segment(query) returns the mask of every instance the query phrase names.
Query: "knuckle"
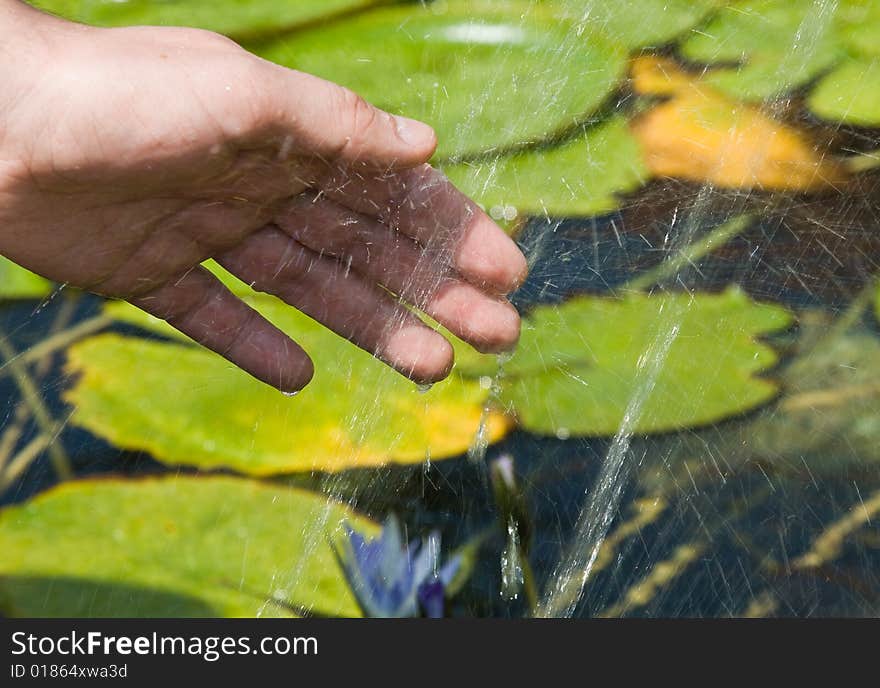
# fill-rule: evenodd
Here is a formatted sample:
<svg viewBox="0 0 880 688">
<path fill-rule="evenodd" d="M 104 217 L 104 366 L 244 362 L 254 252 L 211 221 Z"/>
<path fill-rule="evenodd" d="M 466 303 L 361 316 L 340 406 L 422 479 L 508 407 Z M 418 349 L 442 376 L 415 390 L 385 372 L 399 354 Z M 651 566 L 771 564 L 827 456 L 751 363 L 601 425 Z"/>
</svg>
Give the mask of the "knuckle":
<svg viewBox="0 0 880 688">
<path fill-rule="evenodd" d="M 378 110 L 357 93 L 343 88 L 340 93 L 341 104 L 339 111 L 342 115 L 342 129 L 344 136 L 339 152 L 342 157 L 349 153 L 357 153 L 366 141 L 375 126 L 379 114 Z"/>
<path fill-rule="evenodd" d="M 262 324 L 262 317 L 253 309 L 246 306 L 238 318 L 234 319 L 230 324 L 217 332 L 223 342 L 218 351 L 221 355 L 226 356 L 232 353 L 237 349 L 245 346 L 253 334 Z"/>
<path fill-rule="evenodd" d="M 197 46 L 201 48 L 230 49 L 238 51 L 242 50 L 240 46 L 233 40 L 221 34 L 208 30 L 193 28 L 178 28 L 177 30 L 183 34 L 181 37 L 186 40 L 188 44 Z"/>
</svg>

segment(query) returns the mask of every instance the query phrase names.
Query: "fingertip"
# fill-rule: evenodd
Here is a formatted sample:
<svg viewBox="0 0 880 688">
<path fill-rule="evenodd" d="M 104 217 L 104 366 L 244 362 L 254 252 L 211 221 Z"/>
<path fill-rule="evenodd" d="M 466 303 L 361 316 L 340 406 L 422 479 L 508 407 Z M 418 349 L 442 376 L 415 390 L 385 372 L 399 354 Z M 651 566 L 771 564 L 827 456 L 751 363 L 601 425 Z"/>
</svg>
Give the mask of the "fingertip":
<svg viewBox="0 0 880 688">
<path fill-rule="evenodd" d="M 424 308 L 427 313 L 447 328 L 455 335 L 483 353 L 490 353 L 504 351 L 514 347 L 519 340 L 521 325 L 520 315 L 514 306 L 506 299 L 489 295 L 469 283 L 458 281 L 450 281 L 435 292 Z"/>
<path fill-rule="evenodd" d="M 312 380 L 314 376 L 314 364 L 308 355 L 291 357 L 290 366 L 286 369 L 282 375 L 277 388 L 285 395 L 292 396 L 303 390 Z"/>
<path fill-rule="evenodd" d="M 514 349 L 520 339 L 521 321 L 519 313 L 509 302 L 501 300 L 484 303 L 472 316 L 472 323 L 467 341 L 476 349 L 482 353 L 500 353 Z"/>
<path fill-rule="evenodd" d="M 452 370 L 454 363 L 454 350 L 450 343 L 441 335 L 422 324 L 405 326 L 391 336 L 380 353 L 380 357 L 395 369 L 418 384 L 431 384 L 446 378 Z"/>
<path fill-rule="evenodd" d="M 286 394 L 291 395 L 295 394 L 307 386 L 314 376 L 314 364 L 306 352 L 295 342 L 273 325 L 266 323 L 266 327 L 258 328 L 242 341 L 249 343 L 248 347 L 238 347 L 227 352 L 226 356 L 260 380 Z"/>
<path fill-rule="evenodd" d="M 437 136 L 433 128 L 424 122 L 397 115 L 390 115 L 398 138 L 411 150 L 413 159 L 417 162 L 425 162 L 433 155 L 438 144 Z"/>
</svg>

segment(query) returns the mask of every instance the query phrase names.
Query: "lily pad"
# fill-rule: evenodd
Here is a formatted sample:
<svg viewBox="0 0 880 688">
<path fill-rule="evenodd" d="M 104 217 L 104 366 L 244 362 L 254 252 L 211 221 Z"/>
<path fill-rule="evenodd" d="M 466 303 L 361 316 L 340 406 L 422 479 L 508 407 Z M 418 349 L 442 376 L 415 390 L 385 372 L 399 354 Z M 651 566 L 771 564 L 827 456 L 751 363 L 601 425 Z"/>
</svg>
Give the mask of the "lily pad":
<svg viewBox="0 0 880 688">
<path fill-rule="evenodd" d="M 359 612 L 333 554 L 328 540 L 344 521 L 375 534 L 375 524 L 314 493 L 239 478 L 178 476 L 139 480 L 86 480 L 64 484 L 22 505 L 6 508 L 0 514 L 0 608 L 5 615 L 62 617 L 79 616 L 288 616 L 300 608 L 327 615 L 358 616 Z"/>
<path fill-rule="evenodd" d="M 287 30 L 309 22 L 345 11 L 377 4 L 379 0 L 288 0 L 281 2 L 274 0 L 34 0 L 33 4 L 42 9 L 72 20 L 99 26 L 164 25 L 185 26 L 206 29 L 232 36 L 250 36 Z"/>
<path fill-rule="evenodd" d="M 773 398 L 779 389 L 775 381 L 755 376 L 773 366 L 777 359 L 774 350 L 755 338 L 790 325 L 793 317 L 781 307 L 752 302 L 744 293 L 734 287 L 721 294 L 630 295 L 624 298 L 582 296 L 558 306 L 539 306 L 526 317 L 519 348 L 502 372 L 500 400 L 514 412 L 525 430 L 559 437 L 613 435 L 620 427 L 633 398 L 645 395 L 632 429 L 637 433 L 663 432 L 708 424 L 753 408 Z M 490 375 L 486 358 L 460 361 L 458 366 L 471 375 Z M 672 340 L 655 380 L 649 379 L 650 357 L 663 349 L 662 343 L 667 336 Z"/>
<path fill-rule="evenodd" d="M 490 161 L 445 166 L 444 171 L 458 188 L 479 202 L 497 220 L 511 220 L 518 216 L 541 216 L 564 217 L 590 216 L 612 211 L 619 203 L 616 194 L 629 192 L 638 188 L 647 176 L 638 143 L 629 131 L 625 117 L 617 116 L 607 122 L 588 128 L 582 135 L 571 141 L 551 148 L 531 150 L 496 158 Z"/>
<path fill-rule="evenodd" d="M 37 299 L 45 296 L 52 290 L 52 283 L 44 278 L 35 274 L 4 257 L 0 256 L 0 299 Z"/>
<path fill-rule="evenodd" d="M 833 4 L 819 5 L 811 0 L 753 0 L 733 4 L 720 10 L 708 24 L 681 44 L 680 52 L 687 59 L 708 64 L 725 63 L 729 65 L 714 69 L 706 75 L 705 82 L 734 97 L 749 100 L 760 100 L 773 98 L 808 82 L 832 66 L 845 55 L 844 47 L 835 28 Z"/>
<path fill-rule="evenodd" d="M 382 9 L 273 42 L 248 46 L 264 58 L 343 84 L 385 110 L 423 120 L 433 125 L 439 137 L 439 158 L 458 158 L 540 141 L 583 120 L 607 98 L 625 71 L 625 54 L 598 33 L 584 32 L 549 5 L 510 1 L 453 2 Z"/>
<path fill-rule="evenodd" d="M 838 5 L 837 18 L 837 27 L 838 33 L 849 49 L 856 54 L 867 57 L 880 57 L 880 39 L 880 4 L 874 0 L 841 0 Z"/>
<path fill-rule="evenodd" d="M 880 465 L 880 339 L 867 328 L 857 328 L 825 341 L 796 358 L 778 374 L 786 393 L 765 409 L 736 423 L 726 425 L 723 432 L 702 432 L 677 435 L 656 451 L 672 465 L 691 461 L 697 466 L 710 463 L 709 456 L 724 457 L 726 466 L 739 467 L 750 461 L 772 466 L 783 473 L 794 473 L 806 476 L 825 475 L 839 478 L 849 470 L 866 470 Z M 806 311 L 800 323 L 798 341 L 815 342 L 828 332 L 830 325 L 827 313 L 816 314 Z"/>
<path fill-rule="evenodd" d="M 819 82 L 808 97 L 807 104 L 814 113 L 824 119 L 843 122 L 854 125 L 872 127 L 880 126 L 880 57 L 872 59 L 850 60 L 841 64 Z M 880 44 L 880 28 L 878 28 L 877 40 Z"/>
<path fill-rule="evenodd" d="M 804 131 L 776 120 L 755 106 L 733 100 L 709 85 L 706 80 L 684 72 L 668 59 L 645 56 L 635 59 L 632 65 L 633 87 L 639 94 L 672 96 L 641 113 L 632 123 L 632 131 L 641 145 L 646 164 L 654 176 L 677 177 L 728 188 L 755 188 L 800 191 L 815 191 L 831 188 L 848 180 L 848 172 L 840 162 L 822 153 Z"/>
<path fill-rule="evenodd" d="M 614 42 L 632 49 L 665 45 L 701 22 L 722 3 L 718 0 L 652 0 L 600 2 L 584 2 L 580 0 L 553 0 L 555 4 L 567 7 L 572 16 L 585 22 L 591 32 L 602 33 Z"/>
<path fill-rule="evenodd" d="M 159 342 L 107 333 L 81 342 L 70 349 L 67 369 L 78 380 L 65 397 L 74 407 L 73 422 L 125 448 L 149 451 L 162 462 L 211 468 L 224 467 L 254 475 L 312 471 L 331 471 L 396 463 L 414 463 L 457 456 L 468 450 L 481 428 L 489 442 L 501 439 L 511 423 L 499 413 L 483 414 L 488 392 L 477 382 L 454 375 L 425 392 L 366 353 L 299 312 L 270 296 L 244 297 L 265 316 L 297 340 L 315 360 L 315 379 L 297 397 L 287 398 L 207 350 L 177 342 Z M 126 304 L 116 303 L 108 311 L 118 319 L 170 334 L 172 328 Z"/>
</svg>

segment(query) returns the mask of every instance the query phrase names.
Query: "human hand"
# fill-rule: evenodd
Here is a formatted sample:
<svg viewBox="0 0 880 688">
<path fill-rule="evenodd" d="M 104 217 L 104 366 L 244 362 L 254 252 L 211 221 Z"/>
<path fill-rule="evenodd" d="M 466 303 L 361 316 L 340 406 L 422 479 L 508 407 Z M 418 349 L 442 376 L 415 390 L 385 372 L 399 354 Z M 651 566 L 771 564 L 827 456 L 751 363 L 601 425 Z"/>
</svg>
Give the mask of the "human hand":
<svg viewBox="0 0 880 688">
<path fill-rule="evenodd" d="M 101 30 L 43 15 L 13 0 L 0 0 L 0 74 L 5 88 L 0 95 L 0 253 L 50 279 L 128 301 L 157 316 L 260 379 L 286 392 L 301 389 L 312 376 L 312 365 L 305 351 L 225 288 L 200 262 L 212 258 L 257 290 L 273 293 L 418 382 L 441 380 L 453 366 L 451 344 L 426 325 L 393 295 L 420 309 L 483 352 L 513 347 L 519 335 L 519 317 L 503 296 L 515 288 L 526 274 L 525 259 L 514 244 L 483 212 L 426 163 L 437 143 L 429 126 L 382 113 L 338 85 L 261 60 L 219 35 L 192 29 L 143 27 Z"/>
</svg>

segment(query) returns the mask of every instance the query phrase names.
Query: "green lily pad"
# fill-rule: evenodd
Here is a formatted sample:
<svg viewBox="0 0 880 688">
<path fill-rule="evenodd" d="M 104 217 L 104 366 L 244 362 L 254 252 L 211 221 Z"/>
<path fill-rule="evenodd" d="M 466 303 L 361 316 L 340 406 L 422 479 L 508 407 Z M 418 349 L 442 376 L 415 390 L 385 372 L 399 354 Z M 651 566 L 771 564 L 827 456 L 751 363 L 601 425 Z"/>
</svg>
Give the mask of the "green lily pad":
<svg viewBox="0 0 880 688">
<path fill-rule="evenodd" d="M 377 4 L 378 0 L 289 0 L 281 2 L 274 0 L 34 0 L 33 4 L 42 9 L 72 20 L 99 26 L 162 25 L 186 26 L 210 30 L 232 36 L 250 36 L 290 29 L 306 23 L 345 11 Z"/>
<path fill-rule="evenodd" d="M 837 17 L 838 33 L 851 51 L 859 55 L 869 57 L 880 57 L 880 10 L 880 4 L 874 0 L 841 0 L 838 6 Z"/>
<path fill-rule="evenodd" d="M 636 190 L 648 176 L 638 143 L 630 132 L 625 117 L 617 116 L 607 122 L 589 128 L 575 140 L 552 148 L 532 150 L 496 158 L 486 162 L 464 163 L 446 166 L 444 171 L 458 188 L 476 200 L 497 220 L 511 220 L 518 216 L 538 216 L 567 217 L 590 216 L 612 211 L 619 203 L 616 194 Z"/>
<path fill-rule="evenodd" d="M 333 555 L 329 539 L 344 520 L 373 534 L 377 526 L 344 507 L 310 492 L 231 477 L 174 477 L 138 480 L 84 480 L 57 487 L 20 506 L 6 507 L 0 514 L 0 609 L 5 615 L 62 617 L 77 616 L 285 616 L 300 608 L 328 615 L 359 616 L 359 611 Z"/>
<path fill-rule="evenodd" d="M 292 399 L 256 380 L 209 351 L 177 342 L 161 342 L 107 333 L 84 341 L 69 349 L 68 370 L 78 380 L 65 397 L 74 407 L 72 421 L 124 448 L 146 450 L 163 462 L 211 468 L 226 467 L 254 475 L 312 471 L 333 471 L 392 463 L 413 463 L 456 456 L 468 450 L 481 428 L 489 442 L 502 438 L 510 424 L 500 413 L 482 413 L 489 392 L 476 381 L 454 375 L 425 392 L 369 355 L 301 313 L 270 296 L 243 297 L 304 347 L 315 360 L 316 376 L 305 390 Z M 168 325 L 124 303 L 115 303 L 107 311 L 117 319 L 172 335 Z"/>
<path fill-rule="evenodd" d="M 653 0 L 597 2 L 584 2 L 580 0 L 553 0 L 553 4 L 566 7 L 573 16 L 584 21 L 591 32 L 602 33 L 615 43 L 632 49 L 665 45 L 701 22 L 722 3 L 718 0 Z"/>
<path fill-rule="evenodd" d="M 46 296 L 52 290 L 52 283 L 22 267 L 4 257 L 0 256 L 0 299 L 37 299 Z"/>
<path fill-rule="evenodd" d="M 845 52 L 836 28 L 832 11 L 818 12 L 816 3 L 811 0 L 752 0 L 722 8 L 700 32 L 696 32 L 680 46 L 680 52 L 686 59 L 706 63 L 738 63 L 734 66 L 713 69 L 704 78 L 705 82 L 736 98 L 751 100 L 771 99 L 806 83 L 830 68 L 844 56 Z"/>
<path fill-rule="evenodd" d="M 709 456 L 724 457 L 725 466 L 737 468 L 751 461 L 773 466 L 783 474 L 792 473 L 808 476 L 825 475 L 839 478 L 852 469 L 861 470 L 880 464 L 880 339 L 866 327 L 857 327 L 813 347 L 809 344 L 823 339 L 831 325 L 827 313 L 814 314 L 808 311 L 802 314 L 797 340 L 807 347 L 807 352 L 795 358 L 778 373 L 785 392 L 773 405 L 735 423 L 726 424 L 722 431 L 688 433 L 672 436 L 656 450 L 656 455 L 665 457 L 664 466 L 692 462 L 696 466 L 710 464 Z"/>
<path fill-rule="evenodd" d="M 756 340 L 757 336 L 789 326 L 793 318 L 784 308 L 752 302 L 741 290 L 730 289 L 721 294 L 632 295 L 622 298 L 579 296 L 559 306 L 539 306 L 526 317 L 519 347 L 501 375 L 501 402 L 513 410 L 522 426 L 533 433 L 563 437 L 612 435 L 618 430 L 633 399 L 645 394 L 633 428 L 636 433 L 663 432 L 708 424 L 756 407 L 775 396 L 779 388 L 774 381 L 755 376 L 775 364 L 777 357 L 772 349 Z M 668 336 L 673 338 L 655 380 L 650 383 L 647 373 L 655 346 Z M 464 374 L 479 375 L 492 374 L 486 357 L 458 361 Z"/>
<path fill-rule="evenodd" d="M 343 84 L 385 110 L 423 120 L 434 126 L 440 140 L 438 155 L 443 158 L 468 156 L 542 140 L 583 120 L 605 100 L 625 73 L 625 53 L 598 34 L 578 31 L 578 25 L 561 17 L 551 6 L 483 0 L 476 2 L 454 2 L 382 9 L 273 42 L 248 46 L 262 57 Z"/>
<path fill-rule="evenodd" d="M 880 126 L 880 57 L 870 60 L 850 60 L 843 63 L 821 80 L 808 97 L 807 104 L 814 113 L 824 119 L 843 122 L 854 125 L 873 127 Z M 880 42 L 880 32 L 877 40 Z"/>
</svg>

